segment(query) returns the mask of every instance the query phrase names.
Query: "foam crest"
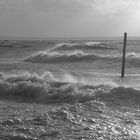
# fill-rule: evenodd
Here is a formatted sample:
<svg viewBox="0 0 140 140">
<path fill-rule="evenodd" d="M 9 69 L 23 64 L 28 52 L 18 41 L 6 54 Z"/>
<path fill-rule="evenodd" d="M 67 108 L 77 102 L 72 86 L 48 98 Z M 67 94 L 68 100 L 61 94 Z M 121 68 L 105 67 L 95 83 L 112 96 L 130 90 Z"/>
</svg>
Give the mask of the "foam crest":
<svg viewBox="0 0 140 140">
<path fill-rule="evenodd" d="M 27 73 L 19 75 L 18 74 L 10 75 L 6 75 L 2 73 L 1 75 L 4 75 L 1 77 L 0 84 L 0 97 L 6 99 L 16 99 L 20 100 L 36 102 L 43 103 L 51 103 L 64 102 L 73 103 L 77 101 L 82 102 L 84 102 L 90 100 L 94 98 L 94 93 L 93 96 L 91 92 L 85 93 L 83 92 L 86 90 L 80 90 L 81 84 L 80 85 L 75 83 L 63 82 L 62 82 L 55 80 L 52 79 L 52 81 L 48 82 L 47 77 L 51 74 L 47 73 L 40 76 L 37 74 L 33 74 Z M 66 81 L 71 78 L 68 75 L 68 79 L 67 77 Z"/>
<path fill-rule="evenodd" d="M 27 61 L 33 63 L 47 63 L 70 62 L 75 62 L 88 61 L 86 62 L 101 60 L 103 62 L 107 61 L 110 62 L 118 62 L 122 61 L 122 54 L 110 55 L 93 54 L 86 53 L 81 50 L 76 50 L 74 51 L 63 52 L 45 51 L 39 52 L 30 56 L 26 59 L 23 61 Z M 126 55 L 126 61 L 131 64 L 136 66 L 136 67 L 140 66 L 137 64 L 140 64 L 140 54 L 138 53 L 132 52 L 128 52 Z"/>
<path fill-rule="evenodd" d="M 27 102 L 49 103 L 72 103 L 81 102 L 81 103 L 99 99 L 103 101 L 108 102 L 114 104 L 124 105 L 133 104 L 139 104 L 140 98 L 140 90 L 128 87 L 123 87 L 115 86 L 115 87 L 109 82 L 105 83 L 92 84 L 88 85 L 81 83 L 77 83 L 78 79 L 75 78 L 70 75 L 65 74 L 63 80 L 59 79 L 56 80 L 54 75 L 52 73 L 48 72 L 45 73 L 41 75 L 36 74 L 32 74 L 27 72 L 21 75 L 17 74 L 13 74 L 9 75 L 2 73 L 1 72 L 0 85 L 0 97 L 3 99 L 21 100 Z M 95 83 L 97 83 L 96 80 Z"/>
<path fill-rule="evenodd" d="M 109 60 L 113 61 L 111 60 L 117 60 L 121 58 L 122 57 L 107 55 L 92 54 L 84 53 L 85 52 L 78 50 L 74 50 L 76 51 L 66 52 L 51 52 L 43 51 L 45 52 L 40 52 L 31 56 L 24 60 L 25 61 L 27 61 L 33 63 L 48 63 L 65 62 L 75 62 L 79 61 L 77 62 L 84 61 L 91 61 L 102 60 L 104 61 Z"/>
<path fill-rule="evenodd" d="M 85 45 L 92 46 L 102 44 L 102 42 L 86 42 Z"/>
<path fill-rule="evenodd" d="M 140 67 L 140 53 L 130 52 L 128 53 L 127 54 L 127 61 L 129 64 L 134 66 L 135 67 Z"/>
<path fill-rule="evenodd" d="M 34 63 L 47 63 L 62 62 L 67 62 L 67 61 L 71 62 L 80 61 L 87 60 L 91 60 L 92 58 L 92 61 L 95 57 L 95 60 L 97 56 L 95 55 L 85 53 L 79 50 L 75 50 L 77 51 L 69 52 L 50 52 L 44 51 L 46 52 L 40 52 L 31 56 L 24 61 L 28 61 Z"/>
<path fill-rule="evenodd" d="M 115 45 L 103 43 L 101 42 L 95 42 L 89 41 L 91 42 L 86 42 L 72 43 L 61 43 L 57 44 L 54 48 L 50 49 L 50 51 L 54 51 L 63 50 L 61 51 L 68 50 L 76 50 L 91 49 L 99 49 L 103 50 L 116 49 L 115 46 Z"/>
</svg>

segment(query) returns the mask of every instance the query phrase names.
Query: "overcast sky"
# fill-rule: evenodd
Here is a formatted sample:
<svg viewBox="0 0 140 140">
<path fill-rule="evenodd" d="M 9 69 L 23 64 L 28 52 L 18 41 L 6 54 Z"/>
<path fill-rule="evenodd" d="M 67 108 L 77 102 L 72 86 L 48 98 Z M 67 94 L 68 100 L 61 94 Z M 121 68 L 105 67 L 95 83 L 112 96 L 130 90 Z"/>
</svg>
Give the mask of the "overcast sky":
<svg viewBox="0 0 140 140">
<path fill-rule="evenodd" d="M 130 36 L 140 36 L 140 0 L 0 0 L 0 36 L 23 37 L 84 37 L 107 36 L 121 36 L 126 30 Z"/>
</svg>

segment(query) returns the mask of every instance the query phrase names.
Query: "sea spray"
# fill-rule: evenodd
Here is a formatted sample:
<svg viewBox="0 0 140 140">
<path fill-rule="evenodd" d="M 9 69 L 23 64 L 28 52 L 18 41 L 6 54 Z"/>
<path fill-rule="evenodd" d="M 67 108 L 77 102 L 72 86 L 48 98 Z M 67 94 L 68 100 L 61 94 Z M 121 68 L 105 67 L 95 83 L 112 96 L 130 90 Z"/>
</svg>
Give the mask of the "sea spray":
<svg viewBox="0 0 140 140">
<path fill-rule="evenodd" d="M 0 85 L 0 94 L 1 98 L 6 99 L 22 100 L 28 102 L 50 103 L 72 103 L 81 102 L 81 103 L 89 101 L 99 99 L 103 101 L 109 101 L 122 104 L 139 104 L 140 98 L 140 90 L 137 90 L 133 88 L 125 87 L 114 87 L 111 85 L 100 84 L 98 85 L 84 85 L 74 81 L 74 83 L 70 78 L 70 82 L 65 82 L 59 81 L 55 79 L 49 80 L 47 80 L 45 75 L 40 76 L 36 74 L 33 75 L 28 73 L 29 74 L 18 75 L 5 76 L 5 74 L 1 74 L 3 78 L 1 78 Z M 68 78 L 65 80 L 68 81 Z M 47 76 L 48 78 L 48 74 L 47 72 Z M 53 76 L 49 77 L 50 78 Z"/>
</svg>

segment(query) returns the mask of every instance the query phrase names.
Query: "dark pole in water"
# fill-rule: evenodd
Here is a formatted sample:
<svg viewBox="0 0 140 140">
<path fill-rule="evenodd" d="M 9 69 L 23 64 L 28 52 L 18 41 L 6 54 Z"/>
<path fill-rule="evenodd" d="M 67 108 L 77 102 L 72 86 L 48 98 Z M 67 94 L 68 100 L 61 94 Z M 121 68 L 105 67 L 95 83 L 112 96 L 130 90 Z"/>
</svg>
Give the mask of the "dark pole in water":
<svg viewBox="0 0 140 140">
<path fill-rule="evenodd" d="M 124 78 L 125 76 L 125 59 L 126 51 L 127 37 L 127 33 L 124 33 L 124 39 L 123 50 L 123 54 L 122 63 L 122 67 L 121 78 Z"/>
</svg>

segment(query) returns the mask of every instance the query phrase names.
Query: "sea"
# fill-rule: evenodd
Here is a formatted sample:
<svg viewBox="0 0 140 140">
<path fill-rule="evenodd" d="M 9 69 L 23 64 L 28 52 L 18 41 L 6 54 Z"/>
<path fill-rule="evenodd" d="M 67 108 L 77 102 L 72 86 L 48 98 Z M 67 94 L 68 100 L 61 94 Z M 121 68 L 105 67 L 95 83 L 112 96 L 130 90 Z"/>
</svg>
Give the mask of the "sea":
<svg viewBox="0 0 140 140">
<path fill-rule="evenodd" d="M 51 39 L 25 40 L 0 40 L 0 140 L 57 140 L 110 140 L 140 140 L 140 39 L 128 39 L 126 49 L 125 77 L 121 78 L 123 46 L 123 38 L 115 39 L 106 39 L 63 39 L 55 40 Z"/>
</svg>

